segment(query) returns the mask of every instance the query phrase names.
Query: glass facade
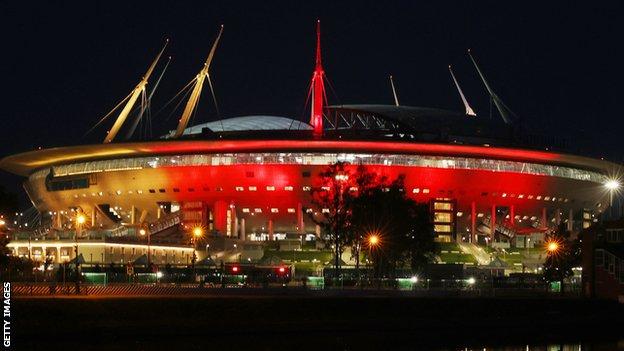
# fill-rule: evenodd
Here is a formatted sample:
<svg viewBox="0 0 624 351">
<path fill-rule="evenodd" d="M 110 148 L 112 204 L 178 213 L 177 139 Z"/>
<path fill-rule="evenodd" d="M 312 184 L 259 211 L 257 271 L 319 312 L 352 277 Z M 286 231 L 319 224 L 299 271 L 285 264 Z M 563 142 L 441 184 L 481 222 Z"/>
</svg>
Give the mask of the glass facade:
<svg viewBox="0 0 624 351">
<path fill-rule="evenodd" d="M 234 154 L 203 154 L 125 158 L 85 162 L 54 166 L 52 170 L 55 177 L 94 173 L 179 166 L 215 166 L 245 164 L 289 164 L 312 165 L 328 165 L 340 161 L 350 162 L 354 164 L 440 168 L 445 169 L 468 169 L 550 176 L 600 183 L 604 183 L 606 179 L 604 175 L 597 172 L 561 166 L 513 161 L 474 158 L 419 155 L 357 154 L 352 153 L 238 153 Z M 30 177 L 31 180 L 45 177 L 50 173 L 50 169 L 45 169 L 34 172 Z"/>
</svg>

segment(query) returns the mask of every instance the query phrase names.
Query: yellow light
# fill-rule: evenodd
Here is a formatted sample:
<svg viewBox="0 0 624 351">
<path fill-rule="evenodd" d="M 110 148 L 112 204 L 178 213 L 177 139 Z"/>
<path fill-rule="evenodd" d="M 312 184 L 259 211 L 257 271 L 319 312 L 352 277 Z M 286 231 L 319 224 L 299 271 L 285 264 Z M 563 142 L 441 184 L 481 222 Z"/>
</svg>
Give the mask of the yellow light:
<svg viewBox="0 0 624 351">
<path fill-rule="evenodd" d="M 139 234 L 142 236 L 144 236 L 146 234 L 146 230 L 142 228 L 139 230 Z"/>
<path fill-rule="evenodd" d="M 557 242 L 553 241 L 550 241 L 547 246 L 547 250 L 550 252 L 554 252 L 558 250 L 559 248 L 559 244 Z"/>
<path fill-rule="evenodd" d="M 0 220 L 0 226 L 4 226 L 6 223 L 4 220 Z"/>
<path fill-rule="evenodd" d="M 195 227 L 192 232 L 195 237 L 201 237 L 203 234 L 203 229 L 200 227 Z"/>
<path fill-rule="evenodd" d="M 369 243 L 371 246 L 375 246 L 379 243 L 379 239 L 378 235 L 373 234 L 371 235 L 370 235 L 368 239 Z"/>
<path fill-rule="evenodd" d="M 621 185 L 619 181 L 614 179 L 610 180 L 609 180 L 605 183 L 605 187 L 610 190 L 615 190 L 619 189 Z"/>
<path fill-rule="evenodd" d="M 85 223 L 86 221 L 86 217 L 82 214 L 78 214 L 76 218 L 76 222 L 81 225 Z"/>
</svg>

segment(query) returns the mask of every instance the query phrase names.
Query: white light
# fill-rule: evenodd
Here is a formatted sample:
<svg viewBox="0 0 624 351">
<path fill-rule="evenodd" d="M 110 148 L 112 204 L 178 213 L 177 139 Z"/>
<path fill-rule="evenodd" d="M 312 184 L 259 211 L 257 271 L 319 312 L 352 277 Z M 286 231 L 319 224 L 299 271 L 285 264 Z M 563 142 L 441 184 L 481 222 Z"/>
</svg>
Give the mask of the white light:
<svg viewBox="0 0 624 351">
<path fill-rule="evenodd" d="M 605 187 L 610 190 L 614 190 L 619 189 L 621 185 L 620 185 L 619 181 L 615 180 L 611 179 L 613 180 L 609 180 L 605 183 Z"/>
<path fill-rule="evenodd" d="M 156 274 L 157 278 L 162 278 L 163 274 L 162 272 L 158 271 Z"/>
<path fill-rule="evenodd" d="M 467 283 L 471 285 L 475 284 L 476 281 L 475 278 L 471 277 L 467 279 Z"/>
<path fill-rule="evenodd" d="M 414 284 L 418 282 L 418 277 L 416 276 L 412 276 L 410 279 L 411 283 Z"/>
</svg>

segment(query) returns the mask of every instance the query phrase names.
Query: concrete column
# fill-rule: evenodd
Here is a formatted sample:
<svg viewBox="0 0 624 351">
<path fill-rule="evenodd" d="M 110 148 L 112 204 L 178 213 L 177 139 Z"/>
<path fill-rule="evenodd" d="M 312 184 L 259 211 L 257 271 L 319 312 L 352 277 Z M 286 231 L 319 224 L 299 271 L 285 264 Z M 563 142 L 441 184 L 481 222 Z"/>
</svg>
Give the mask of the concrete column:
<svg viewBox="0 0 624 351">
<path fill-rule="evenodd" d="M 57 211 L 56 222 L 56 227 L 60 229 L 62 228 L 62 218 L 60 210 Z"/>
<path fill-rule="evenodd" d="M 157 219 L 160 219 L 162 214 L 162 207 L 161 209 L 160 204 L 157 208 Z"/>
<path fill-rule="evenodd" d="M 318 225 L 315 225 L 315 233 L 317 238 L 320 238 L 321 236 L 321 229 L 320 225 L 316 224 Z"/>
<path fill-rule="evenodd" d="M 272 241 L 274 240 L 273 220 L 269 219 L 268 224 L 268 230 L 269 240 Z"/>
<path fill-rule="evenodd" d="M 136 222 L 135 216 L 136 210 L 135 206 L 133 204 L 131 207 L 131 212 L 130 221 L 133 226 Z"/>
<path fill-rule="evenodd" d="M 299 203 L 297 205 L 296 215 L 297 213 L 297 221 L 298 233 L 302 234 L 305 233 L 304 222 L 304 217 L 303 212 L 302 205 L 303 204 Z"/>
<path fill-rule="evenodd" d="M 512 205 L 510 207 L 510 224 L 512 228 L 515 226 L 515 207 L 516 206 Z"/>
<path fill-rule="evenodd" d="M 231 235 L 237 238 L 240 238 L 238 231 L 238 220 L 235 206 L 234 204 L 230 204 L 231 218 L 231 225 L 232 231 Z"/>
<path fill-rule="evenodd" d="M 97 208 L 95 205 L 92 207 L 91 220 L 91 226 L 92 228 L 96 228 L 97 226 Z"/>
<path fill-rule="evenodd" d="M 471 240 L 469 240 L 473 243 L 477 243 L 476 222 L 476 215 L 477 217 L 476 208 L 476 202 L 472 200 L 471 205 Z"/>
<path fill-rule="evenodd" d="M 573 228 L 574 220 L 574 213 L 573 209 L 569 209 L 568 216 L 567 230 L 570 231 L 572 231 L 574 227 Z"/>
<path fill-rule="evenodd" d="M 57 246 L 56 249 L 57 250 L 56 259 L 57 262 L 55 263 L 62 263 L 61 258 L 61 247 L 59 246 Z"/>
<path fill-rule="evenodd" d="M 494 203 L 491 208 L 491 213 L 490 224 L 491 234 L 490 241 L 493 242 L 495 237 L 496 223 L 496 206 Z"/>
<path fill-rule="evenodd" d="M 548 228 L 547 217 L 547 211 L 546 207 L 543 207 L 542 210 L 542 224 L 543 228 Z"/>
<path fill-rule="evenodd" d="M 561 211 L 558 207 L 555 211 L 555 221 L 556 225 L 559 225 L 561 221 L 561 213 L 560 213 Z"/>
<path fill-rule="evenodd" d="M 247 240 L 245 226 L 245 218 L 241 218 L 240 223 L 240 235 L 241 239 L 246 240 Z"/>
<path fill-rule="evenodd" d="M 226 234 L 227 224 L 227 217 L 228 203 L 219 199 L 218 201 L 215 201 L 213 208 L 213 217 L 214 229 L 224 235 Z"/>
</svg>

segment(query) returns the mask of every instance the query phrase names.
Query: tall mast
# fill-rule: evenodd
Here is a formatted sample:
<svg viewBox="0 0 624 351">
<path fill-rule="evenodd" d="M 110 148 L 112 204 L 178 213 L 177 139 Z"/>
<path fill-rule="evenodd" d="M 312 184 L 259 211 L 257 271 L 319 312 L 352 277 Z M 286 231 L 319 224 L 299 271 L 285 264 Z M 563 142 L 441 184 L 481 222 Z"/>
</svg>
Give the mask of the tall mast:
<svg viewBox="0 0 624 351">
<path fill-rule="evenodd" d="M 464 105 L 466 115 L 471 116 L 476 116 L 476 114 L 469 104 L 463 93 L 463 92 L 452 70 L 451 64 L 450 66 L 449 64 L 448 68 L 452 78 L 460 95 L 462 101 Z"/>
<path fill-rule="evenodd" d="M 499 112 L 505 123 L 509 124 L 513 123 L 512 122 L 511 116 L 516 116 L 504 103 L 496 94 L 491 88 L 485 78 L 472 55 L 470 50 L 468 50 L 468 55 L 473 63 L 487 91 L 491 98 L 491 100 L 494 104 Z"/>
<path fill-rule="evenodd" d="M 320 20 L 317 20 L 317 30 L 316 63 L 312 78 L 312 103 L 310 124 L 313 126 L 313 133 L 315 137 L 321 137 L 323 133 L 323 106 L 325 93 L 324 84 L 324 71 L 322 66 L 321 57 L 320 26 Z"/>
<path fill-rule="evenodd" d="M 104 140 L 104 143 L 108 143 L 112 142 L 115 137 L 131 111 L 139 96 L 140 95 L 145 93 L 145 88 L 148 82 L 149 78 L 165 49 L 168 43 L 168 38 L 163 47 L 157 56 L 149 67 L 142 79 L 137 85 L 129 96 L 126 104 L 118 116 L 114 124 Z"/>
<path fill-rule="evenodd" d="M 210 65 L 215 53 L 218 44 L 223 31 L 223 25 L 221 25 L 218 35 L 201 70 L 194 79 L 195 81 L 194 87 L 191 93 L 184 110 L 179 120 L 178 126 L 173 137 L 176 138 L 182 135 L 196 107 L 199 100 L 205 79 L 208 77 Z"/>
<path fill-rule="evenodd" d="M 397 94 L 393 80 L 393 76 L 391 75 L 390 74 L 389 78 L 392 90 L 395 103 L 395 106 L 399 106 L 399 102 Z"/>
</svg>

